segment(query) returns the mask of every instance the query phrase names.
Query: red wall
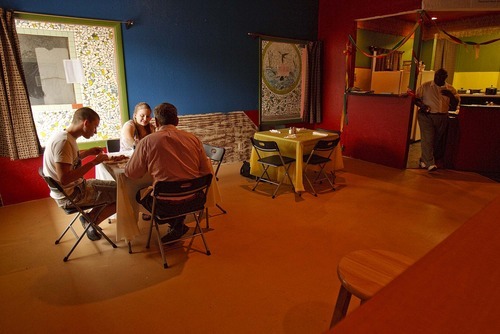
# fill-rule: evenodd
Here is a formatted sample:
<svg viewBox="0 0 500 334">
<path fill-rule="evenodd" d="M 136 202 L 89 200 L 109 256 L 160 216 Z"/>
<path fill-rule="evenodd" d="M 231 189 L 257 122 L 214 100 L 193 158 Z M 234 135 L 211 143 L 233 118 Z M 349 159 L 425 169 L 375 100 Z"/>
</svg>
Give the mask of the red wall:
<svg viewBox="0 0 500 334">
<path fill-rule="evenodd" d="M 38 169 L 42 164 L 42 157 L 38 158 L 12 161 L 8 158 L 0 157 L 0 193 L 4 205 L 6 205 L 43 198 L 48 196 L 49 192 L 47 185 L 38 174 Z"/>
<path fill-rule="evenodd" d="M 0 194 L 4 205 L 8 205 L 49 197 L 49 190 L 47 185 L 39 175 L 38 170 L 42 165 L 42 157 L 30 159 L 12 161 L 8 158 L 0 157 Z M 95 177 L 95 172 L 93 169 L 85 175 L 86 179 Z M 85 164 L 89 158 L 83 160 Z"/>
<path fill-rule="evenodd" d="M 324 41 L 323 102 L 324 120 L 320 127 L 337 129 L 341 128 L 343 104 L 343 95 L 345 90 L 346 72 L 346 58 L 343 52 L 345 50 L 349 34 L 355 38 L 356 34 L 356 26 L 355 19 L 372 17 L 397 13 L 419 9 L 421 9 L 421 0 L 399 0 L 383 1 L 363 0 L 343 1 L 319 0 L 319 16 L 318 39 Z"/>
</svg>

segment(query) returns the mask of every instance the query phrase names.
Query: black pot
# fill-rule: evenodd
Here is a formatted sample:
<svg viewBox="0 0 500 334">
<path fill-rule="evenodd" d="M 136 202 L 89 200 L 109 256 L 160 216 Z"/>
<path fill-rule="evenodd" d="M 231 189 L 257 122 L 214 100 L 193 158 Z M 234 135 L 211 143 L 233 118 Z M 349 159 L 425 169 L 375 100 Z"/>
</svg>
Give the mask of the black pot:
<svg viewBox="0 0 500 334">
<path fill-rule="evenodd" d="M 490 88 L 486 88 L 485 91 L 485 95 L 496 95 L 497 93 L 497 88 L 491 87 Z"/>
</svg>

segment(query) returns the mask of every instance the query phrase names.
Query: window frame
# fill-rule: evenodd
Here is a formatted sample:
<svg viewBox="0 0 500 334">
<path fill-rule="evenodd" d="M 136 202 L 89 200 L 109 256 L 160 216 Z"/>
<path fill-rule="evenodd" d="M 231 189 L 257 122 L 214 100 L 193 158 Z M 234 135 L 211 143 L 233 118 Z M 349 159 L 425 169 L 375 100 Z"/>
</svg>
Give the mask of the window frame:
<svg viewBox="0 0 500 334">
<path fill-rule="evenodd" d="M 128 106 L 128 99 L 127 94 L 125 70 L 123 49 L 122 30 L 121 22 L 117 21 L 70 17 L 49 15 L 29 13 L 17 13 L 15 19 L 54 23 L 82 25 L 105 27 L 113 29 L 115 52 L 115 66 L 117 85 L 117 90 L 119 102 L 120 116 L 121 126 L 129 119 Z M 96 141 L 79 142 L 78 145 L 80 149 L 86 149 L 97 146 L 102 147 L 106 147 L 106 140 L 94 140 Z"/>
</svg>

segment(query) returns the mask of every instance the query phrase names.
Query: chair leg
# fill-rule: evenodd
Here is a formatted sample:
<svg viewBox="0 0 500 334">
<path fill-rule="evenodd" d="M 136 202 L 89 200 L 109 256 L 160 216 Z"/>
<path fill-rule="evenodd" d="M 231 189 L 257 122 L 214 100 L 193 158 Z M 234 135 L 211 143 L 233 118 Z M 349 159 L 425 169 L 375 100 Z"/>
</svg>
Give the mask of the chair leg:
<svg viewBox="0 0 500 334">
<path fill-rule="evenodd" d="M 286 176 L 283 176 L 280 181 L 275 190 L 272 196 L 273 200 L 275 198 L 278 191 L 280 187 L 284 180 L 284 177 Z M 286 174 L 286 171 L 285 172 Z"/>
<path fill-rule="evenodd" d="M 97 224 L 96 224 L 95 220 L 91 220 L 90 217 L 89 218 L 85 212 L 84 214 L 82 214 L 89 224 L 87 227 L 88 228 L 91 226 L 101 234 L 113 248 L 117 248 L 116 244 L 114 244 L 104 232 L 101 227 Z M 100 213 L 104 210 L 105 206 L 106 205 L 104 205 L 99 208 L 97 214 L 96 212 L 95 217 L 98 217 Z"/>
<path fill-rule="evenodd" d="M 310 180 L 304 170 L 304 176 L 310 187 L 313 195 L 316 197 L 317 197 L 317 194 L 314 188 L 313 184 Z"/>
<path fill-rule="evenodd" d="M 161 257 L 162 257 L 163 265 L 164 269 L 168 268 L 168 265 L 165 254 L 165 251 L 163 247 L 163 243 L 162 243 L 159 229 L 158 224 L 155 224 L 155 226 L 157 237 L 158 245 L 160 249 Z M 149 239 L 148 241 L 148 246 L 149 244 Z"/>
<path fill-rule="evenodd" d="M 267 177 L 270 181 L 269 173 L 268 175 L 267 171 L 269 167 L 270 166 L 266 166 L 268 165 L 264 166 L 264 169 L 261 175 L 261 176 L 256 178 L 256 182 L 252 190 L 253 191 L 255 190 L 257 186 L 261 181 L 262 180 L 267 180 L 262 176 L 267 175 Z"/>
<path fill-rule="evenodd" d="M 292 189 L 295 193 L 295 188 L 292 180 L 291 179 L 290 174 L 289 176 L 288 170 L 290 167 L 290 165 L 288 165 L 288 167 L 283 166 L 284 168 L 285 174 L 281 179 L 278 185 L 273 194 L 272 198 L 274 199 L 276 195 L 278 190 L 282 184 L 285 178 L 285 176 L 288 178 L 292 187 Z"/>
<path fill-rule="evenodd" d="M 330 326 L 330 328 L 332 328 L 346 316 L 348 308 L 352 294 L 346 289 L 341 285 L 336 303 Z"/>
<path fill-rule="evenodd" d="M 326 172 L 325 173 L 325 169 L 326 165 L 320 165 L 320 171 L 319 171 L 317 176 L 314 181 L 315 182 L 316 182 L 322 174 L 323 178 L 320 180 L 326 179 L 329 183 L 332 188 L 332 190 L 335 190 L 334 185 L 334 178 L 335 176 L 333 172 L 332 173 L 332 180 L 330 180 L 330 178 Z"/>
<path fill-rule="evenodd" d="M 224 213 L 222 214 L 227 214 L 227 211 L 222 208 L 219 204 L 216 204 L 216 206 Z"/>
<path fill-rule="evenodd" d="M 67 232 L 67 231 L 71 229 L 72 233 L 74 234 L 75 238 L 77 238 L 79 237 L 77 233 L 75 231 L 72 226 L 75 221 L 76 221 L 78 217 L 79 219 L 80 213 L 79 213 L 75 215 L 73 219 L 68 225 L 59 237 L 55 242 L 56 245 L 60 243 L 60 240 L 64 237 Z"/>
<path fill-rule="evenodd" d="M 308 183 L 311 188 L 312 192 L 313 195 L 317 197 L 317 193 L 313 185 L 319 181 L 326 179 L 330 185 L 333 191 L 337 190 L 335 188 L 334 181 L 330 180 L 330 178 L 324 169 L 326 165 L 320 165 L 320 170 L 317 174 L 313 181 L 311 181 L 307 175 L 307 165 L 304 170 L 303 174 Z M 334 179 L 334 175 L 332 172 L 332 179 Z M 322 177 L 321 179 L 319 178 Z"/>
<path fill-rule="evenodd" d="M 195 229 L 193 232 L 194 235 L 196 233 L 196 229 L 198 229 L 199 233 L 198 233 L 201 237 L 205 247 L 207 256 L 208 255 L 211 255 L 211 253 L 209 249 L 203 232 L 201 228 L 200 223 L 201 216 L 203 212 L 199 212 L 201 213 L 197 216 L 198 215 L 194 214 L 195 222 Z"/>
<path fill-rule="evenodd" d="M 147 247 L 149 250 L 151 237 L 152 236 L 152 232 L 154 221 L 154 217 L 152 217 L 151 220 L 150 226 L 148 234 L 148 240 L 146 245 L 146 249 Z"/>
<path fill-rule="evenodd" d="M 253 192 L 257 187 L 262 179 L 263 179 L 264 174 L 267 174 L 267 170 L 269 167 L 270 166 L 265 166 L 261 176 L 257 176 L 257 178 L 255 180 L 255 184 L 252 189 Z"/>
<path fill-rule="evenodd" d="M 80 242 L 87 233 L 88 229 L 94 224 L 90 223 L 88 224 L 87 224 L 83 232 L 78 238 L 78 239 L 72 247 L 66 256 L 67 257 L 64 257 L 63 261 L 66 262 L 68 261 L 70 256 L 72 253 L 76 248 Z M 79 214 L 87 220 L 88 223 L 89 221 L 91 222 L 90 218 L 85 214 Z"/>
<path fill-rule="evenodd" d="M 102 228 L 98 227 L 100 226 L 92 222 L 92 226 L 107 240 L 107 242 L 111 244 L 113 248 L 117 248 L 116 243 L 115 245 L 103 231 Z"/>
<path fill-rule="evenodd" d="M 206 219 L 206 227 L 208 230 L 209 226 L 209 214 L 208 209 L 207 207 L 205 211 Z M 220 205 L 216 203 L 216 207 L 223 213 L 221 214 L 227 214 L 227 211 L 220 206 Z"/>
<path fill-rule="evenodd" d="M 75 249 L 78 245 L 82 239 L 86 234 L 87 230 L 89 229 L 90 225 L 87 225 L 87 226 L 84 231 L 79 237 L 75 244 L 72 247 L 68 253 L 64 258 L 63 261 L 66 262 L 67 262 L 70 256 Z"/>
<path fill-rule="evenodd" d="M 78 238 L 77 240 L 63 260 L 64 262 L 68 261 L 70 256 L 76 248 L 80 242 L 87 233 L 87 232 L 91 226 L 96 230 L 111 244 L 113 248 L 117 248 L 116 244 L 114 244 L 98 225 L 97 225 L 93 219 L 92 221 L 86 212 L 80 212 L 72 221 L 69 226 L 75 235 L 76 234 L 73 229 L 72 226 L 78 217 L 82 216 L 88 223 L 85 228 L 82 234 Z M 104 208 L 106 206 L 104 205 L 99 208 L 95 216 L 98 217 Z M 61 237 L 67 232 L 68 228 L 67 228 Z M 60 239 L 56 240 L 56 244 L 57 244 Z"/>
<path fill-rule="evenodd" d="M 205 216 L 206 222 L 206 228 L 209 229 L 209 219 L 208 206 L 205 210 L 205 214 L 206 218 Z"/>
</svg>

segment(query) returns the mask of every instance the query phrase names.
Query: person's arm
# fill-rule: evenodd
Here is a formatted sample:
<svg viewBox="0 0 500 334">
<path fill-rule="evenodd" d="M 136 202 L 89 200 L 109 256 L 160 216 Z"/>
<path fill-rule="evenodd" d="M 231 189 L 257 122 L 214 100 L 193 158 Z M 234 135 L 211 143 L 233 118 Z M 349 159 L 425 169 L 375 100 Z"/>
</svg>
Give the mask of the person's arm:
<svg viewBox="0 0 500 334">
<path fill-rule="evenodd" d="M 94 159 L 78 168 L 72 170 L 72 165 L 67 163 L 57 162 L 55 164 L 56 173 L 57 173 L 60 184 L 64 186 L 81 178 L 93 168 L 97 165 L 104 161 L 108 159 L 107 154 L 99 153 Z"/>
<path fill-rule="evenodd" d="M 136 143 L 134 136 L 135 131 L 135 127 L 130 123 L 132 122 L 126 122 L 122 127 L 120 140 L 124 143 L 124 146 L 132 148 Z"/>
<path fill-rule="evenodd" d="M 418 107 L 420 111 L 425 112 L 429 111 L 429 107 L 423 103 L 422 99 L 420 98 L 414 98 L 413 100 L 414 104 Z"/>
<path fill-rule="evenodd" d="M 460 101 L 460 98 L 458 94 L 454 88 L 450 86 L 443 90 L 441 92 L 442 95 L 448 97 L 450 102 L 449 103 L 449 110 L 453 111 L 456 110 Z"/>
<path fill-rule="evenodd" d="M 100 147 L 95 147 L 85 150 L 80 150 L 79 153 L 80 158 L 82 158 L 82 159 L 88 156 L 95 156 L 101 153 L 102 153 L 103 149 Z"/>
<path fill-rule="evenodd" d="M 412 96 L 413 98 L 413 103 L 418 107 L 420 112 L 429 112 L 430 110 L 429 106 L 426 105 L 423 101 L 423 91 L 422 86 L 418 88 L 416 94 Z"/>
<path fill-rule="evenodd" d="M 142 177 L 146 174 L 147 170 L 147 165 L 146 156 L 147 152 L 145 147 L 147 143 L 143 140 L 138 143 L 138 144 L 133 154 L 125 167 L 124 173 L 128 177 L 132 179 L 138 179 Z"/>
</svg>

